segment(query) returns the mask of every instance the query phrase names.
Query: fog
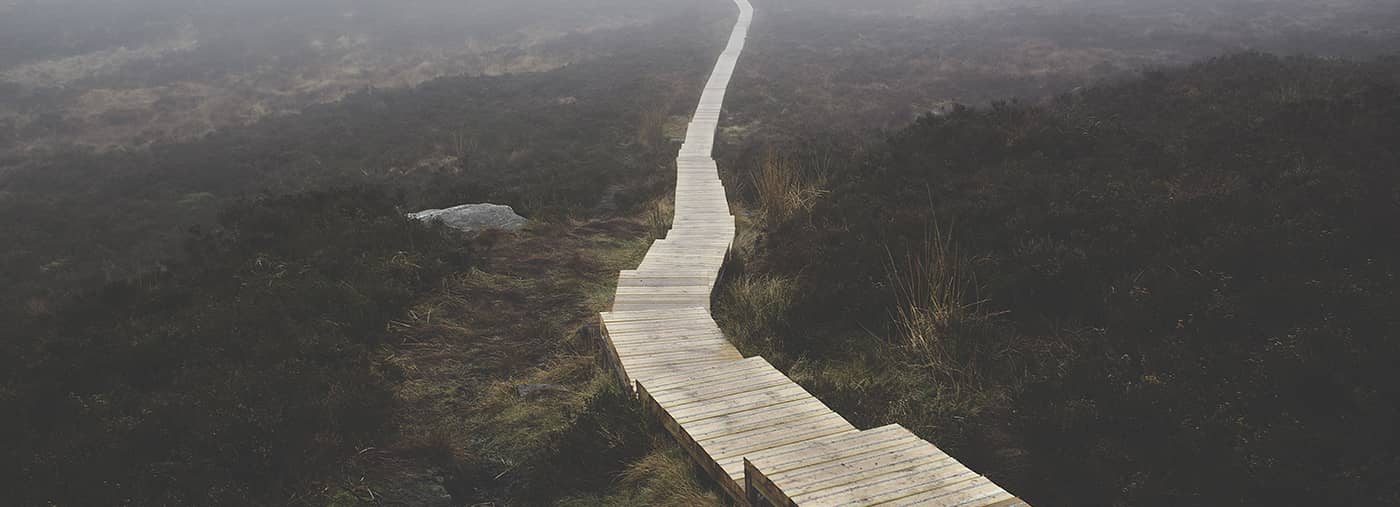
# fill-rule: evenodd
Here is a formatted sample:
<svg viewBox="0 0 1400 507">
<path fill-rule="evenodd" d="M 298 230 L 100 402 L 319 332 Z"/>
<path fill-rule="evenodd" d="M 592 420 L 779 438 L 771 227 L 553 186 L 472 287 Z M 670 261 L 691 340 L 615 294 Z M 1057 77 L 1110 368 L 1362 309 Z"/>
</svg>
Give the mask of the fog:
<svg viewBox="0 0 1400 507">
<path fill-rule="evenodd" d="M 13 132 L 11 142 L 23 150 L 67 141 L 95 147 L 129 146 L 188 137 L 333 100 L 362 89 L 413 86 L 438 77 L 546 71 L 592 56 L 569 51 L 569 36 L 599 32 L 623 32 L 665 19 L 730 14 L 730 3 L 671 0 L 477 0 L 351 1 L 329 0 L 249 0 L 233 2 L 190 2 L 182 0 L 15 0 L 0 7 L 0 130 Z M 1393 49 L 1400 3 L 1381 0 L 1306 1 L 1302 0 L 938 0 L 774 0 L 757 2 L 761 21 L 807 23 L 805 34 L 817 40 L 829 32 L 858 27 L 865 36 L 880 38 L 888 27 L 924 23 L 926 31 L 958 32 L 957 42 L 975 44 L 1013 29 L 1053 43 L 1075 40 L 1112 51 L 1137 47 L 1184 54 L 1183 58 L 1142 61 L 1126 65 L 1174 63 L 1215 53 L 1258 49 L 1288 53 L 1373 56 Z"/>
<path fill-rule="evenodd" d="M 633 0 L 561 1 L 422 1 L 396 2 L 311 0 L 283 1 L 193 2 L 167 0 L 65 1 L 24 1 L 7 5 L 0 19 L 0 125 L 14 130 L 23 149 L 70 141 L 97 147 L 141 145 L 153 141 L 185 138 L 230 125 L 244 124 L 365 89 L 406 87 L 449 75 L 491 75 L 555 69 L 585 56 L 543 46 L 571 35 L 640 27 L 680 8 L 679 2 L 642 2 Z"/>
</svg>

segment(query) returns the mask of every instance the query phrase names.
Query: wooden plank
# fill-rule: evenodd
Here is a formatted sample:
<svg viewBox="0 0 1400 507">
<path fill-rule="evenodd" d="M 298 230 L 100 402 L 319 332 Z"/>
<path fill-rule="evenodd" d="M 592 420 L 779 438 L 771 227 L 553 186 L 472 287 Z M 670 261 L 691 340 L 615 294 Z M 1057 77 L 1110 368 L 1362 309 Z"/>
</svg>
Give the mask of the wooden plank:
<svg viewBox="0 0 1400 507">
<path fill-rule="evenodd" d="M 706 391 L 707 386 L 722 387 L 729 382 L 729 378 L 736 375 L 751 379 L 768 379 L 787 378 L 762 358 L 757 356 L 743 360 L 743 364 L 730 365 L 725 369 L 698 375 L 682 375 L 675 378 L 665 378 L 657 379 L 647 387 L 655 398 L 669 402 L 680 396 L 695 396 Z"/>
<path fill-rule="evenodd" d="M 678 262 L 711 263 L 723 263 L 727 252 L 717 249 L 717 251 L 671 249 L 666 251 L 657 252 L 653 252 L 644 257 L 643 264 L 648 262 L 655 263 L 659 261 Z"/>
<path fill-rule="evenodd" d="M 620 336 L 609 336 L 619 347 L 632 347 L 640 345 L 683 342 L 704 341 L 716 338 L 723 338 L 722 333 L 717 330 L 707 330 L 703 331 L 678 331 L 673 333 L 651 332 L 640 332 L 636 334 Z"/>
<path fill-rule="evenodd" d="M 619 352 L 618 357 L 646 356 L 655 357 L 663 357 L 681 354 L 692 356 L 728 355 L 733 356 L 735 360 L 743 358 L 734 347 L 726 342 L 708 340 L 701 342 L 667 343 L 659 344 L 640 344 L 633 346 L 629 346 Z"/>
<path fill-rule="evenodd" d="M 845 421 L 827 418 L 823 422 L 804 425 L 801 430 L 787 432 L 779 431 L 768 432 L 765 436 L 743 441 L 734 450 L 717 455 L 713 451 L 711 456 L 730 478 L 737 483 L 743 484 L 742 476 L 745 472 L 743 456 L 751 452 L 760 452 L 765 449 L 800 442 L 811 439 L 824 438 L 835 435 L 856 433 L 858 431 L 847 424 L 840 424 Z"/>
<path fill-rule="evenodd" d="M 648 354 L 664 353 L 675 350 L 685 350 L 692 351 L 696 354 L 708 354 L 713 353 L 738 354 L 737 350 L 727 343 L 711 340 L 707 340 L 699 342 L 671 342 L 624 345 L 618 351 L 618 358 Z M 735 359 L 742 359 L 741 356 Z"/>
<path fill-rule="evenodd" d="M 673 305 L 677 307 L 689 307 L 699 305 L 708 307 L 710 300 L 710 295 L 676 295 L 654 294 L 647 295 L 627 294 L 618 294 L 615 299 L 614 306 L 622 305 L 626 303 L 635 303 L 645 305 Z"/>
<path fill-rule="evenodd" d="M 682 286 L 704 286 L 709 287 L 712 291 L 714 282 L 707 277 L 682 277 L 647 275 L 634 275 L 621 278 L 617 284 L 621 287 L 659 287 Z"/>
<path fill-rule="evenodd" d="M 689 384 L 680 389 L 658 392 L 653 392 L 653 397 L 657 402 L 662 404 L 670 411 L 674 411 L 681 407 L 691 404 L 700 403 L 718 398 L 786 385 L 790 380 L 780 373 L 773 375 L 762 375 L 766 372 L 760 370 L 754 375 L 734 379 L 703 384 Z"/>
<path fill-rule="evenodd" d="M 655 375 L 659 372 L 666 373 L 673 371 L 702 367 L 712 367 L 725 363 L 736 361 L 740 358 L 717 356 L 712 357 L 690 356 L 682 358 L 664 358 L 652 356 L 639 356 L 637 357 L 624 357 L 620 358 L 629 376 L 640 381 L 643 377 Z"/>
<path fill-rule="evenodd" d="M 712 294 L 710 290 L 707 286 L 693 286 L 672 285 L 668 286 L 622 286 L 617 289 L 617 295 L 698 295 L 708 297 Z"/>
<path fill-rule="evenodd" d="M 692 424 L 686 426 L 687 431 L 695 438 L 700 439 L 710 438 L 765 427 L 784 424 L 791 421 L 800 421 L 808 418 L 834 414 L 830 409 L 818 403 L 814 404 L 800 400 L 792 403 L 769 406 L 744 413 L 742 417 L 723 417 Z"/>
<path fill-rule="evenodd" d="M 626 334 L 630 332 L 662 331 L 676 329 L 718 329 L 717 324 L 707 315 L 696 318 L 661 320 L 650 322 L 622 322 L 607 324 L 606 328 L 609 333 L 620 334 Z"/>
<path fill-rule="evenodd" d="M 685 338 L 694 339 L 700 337 L 722 336 L 722 332 L 716 325 L 708 324 L 698 324 L 690 326 L 674 327 L 659 327 L 654 329 L 642 328 L 636 328 L 620 330 L 616 329 L 608 329 L 607 334 L 619 345 L 636 342 L 649 342 L 673 339 L 681 339 Z"/>
<path fill-rule="evenodd" d="M 764 427 L 745 432 L 727 435 L 705 440 L 702 444 L 713 459 L 733 458 L 742 459 L 743 453 L 754 452 L 840 433 L 856 432 L 855 428 L 846 421 L 833 413 L 828 412 L 829 416 L 812 418 L 776 427 Z"/>
<path fill-rule="evenodd" d="M 972 481 L 981 477 L 967 469 L 946 464 L 942 466 L 953 471 L 939 475 L 932 475 L 940 470 L 939 465 L 923 465 L 900 470 L 874 481 L 853 486 L 833 487 L 791 496 L 792 502 L 798 505 L 811 506 L 826 506 L 873 505 L 894 501 L 915 494 L 938 489 L 948 489 L 952 492 L 969 485 L 976 486 Z"/>
<path fill-rule="evenodd" d="M 717 346 L 721 345 L 732 346 L 721 333 L 711 332 L 703 333 L 690 333 L 675 335 L 645 336 L 624 341 L 620 339 L 615 339 L 615 344 L 619 347 L 627 349 L 628 353 L 652 350 L 663 350 L 667 347 L 701 346 L 711 344 Z"/>
<path fill-rule="evenodd" d="M 666 311 L 607 312 L 601 312 L 600 316 L 602 323 L 616 326 L 630 323 L 655 322 L 706 318 L 710 318 L 709 313 L 702 307 Z"/>
<path fill-rule="evenodd" d="M 774 404 L 800 400 L 811 395 L 793 385 L 742 394 L 717 400 L 711 400 L 703 403 L 691 405 L 672 411 L 668 411 L 678 422 L 687 424 L 693 422 L 751 410 Z"/>
<path fill-rule="evenodd" d="M 974 483 L 961 488 L 945 488 L 917 493 L 888 504 L 901 507 L 924 506 L 957 506 L 980 507 L 1016 499 L 997 485 L 981 476 L 968 482 Z"/>
<path fill-rule="evenodd" d="M 840 459 L 882 451 L 897 446 L 907 446 L 914 442 L 921 442 L 914 435 L 898 425 L 887 425 L 842 438 L 812 441 L 800 445 L 788 446 L 763 452 L 747 457 L 758 466 L 761 466 L 765 475 L 770 477 L 777 476 L 781 473 L 808 468 Z"/>
<path fill-rule="evenodd" d="M 628 301 L 626 302 L 619 302 L 614 304 L 615 308 L 623 310 L 649 310 L 690 307 L 694 305 L 696 301 L 690 301 L 663 303 L 648 303 L 644 301 Z"/>
<path fill-rule="evenodd" d="M 940 489 L 953 488 L 965 482 L 984 479 L 935 447 L 897 425 L 891 425 L 853 434 L 844 434 L 749 454 L 744 461 L 746 491 L 777 505 L 871 505 L 876 503 L 909 501 L 916 505 L 957 505 L 961 502 L 974 502 L 968 505 L 1013 504 L 1020 501 L 1004 491 L 983 485 L 968 490 L 945 494 Z"/>
<path fill-rule="evenodd" d="M 814 494 L 819 491 L 845 486 L 854 488 L 863 484 L 876 483 L 893 474 L 922 469 L 943 471 L 947 474 L 957 474 L 966 469 L 940 450 L 928 445 L 905 445 L 856 456 L 843 460 L 830 461 L 817 467 L 801 468 L 784 473 L 765 475 L 792 497 Z"/>
<path fill-rule="evenodd" d="M 629 347 L 619 350 L 619 358 L 625 359 L 634 358 L 657 358 L 662 359 L 691 357 L 695 358 L 725 356 L 731 356 L 736 360 L 743 358 L 731 344 L 711 342 L 676 344 L 652 345 Z"/>
<path fill-rule="evenodd" d="M 707 359 L 701 358 L 688 358 L 684 360 L 670 361 L 663 361 L 655 360 L 648 362 L 629 363 L 629 358 L 620 358 L 623 364 L 628 377 L 640 382 L 652 376 L 699 368 L 711 368 L 717 365 L 736 361 L 737 359 L 720 357 Z"/>
<path fill-rule="evenodd" d="M 640 339 L 623 341 L 613 338 L 614 343 L 617 348 L 620 355 L 629 355 L 628 351 L 661 346 L 683 346 L 687 344 L 711 342 L 715 339 L 716 335 L 691 335 L 689 336 L 667 336 L 648 339 Z"/>
<path fill-rule="evenodd" d="M 608 320 L 617 321 L 644 320 L 649 320 L 659 318 L 665 319 L 675 315 L 658 312 L 622 312 L 604 311 L 599 314 Z M 701 316 L 709 315 L 701 309 L 695 308 L 692 313 Z"/>
<path fill-rule="evenodd" d="M 755 356 L 727 365 L 722 369 L 700 372 L 679 372 L 673 375 L 662 376 L 651 379 L 647 384 L 650 391 L 665 389 L 694 382 L 704 382 L 736 375 L 747 375 L 756 370 L 766 367 L 772 367 L 761 357 Z"/>
</svg>

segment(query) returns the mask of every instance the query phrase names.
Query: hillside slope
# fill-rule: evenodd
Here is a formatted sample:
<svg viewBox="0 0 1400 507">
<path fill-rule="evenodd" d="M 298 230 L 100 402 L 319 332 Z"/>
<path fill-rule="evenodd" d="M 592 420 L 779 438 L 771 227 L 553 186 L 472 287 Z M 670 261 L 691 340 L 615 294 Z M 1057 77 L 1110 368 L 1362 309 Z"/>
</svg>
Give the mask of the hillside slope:
<svg viewBox="0 0 1400 507">
<path fill-rule="evenodd" d="M 1400 358 L 1400 230 L 1400 63 L 1393 59 L 1366 63 L 1244 54 L 1064 95 L 1044 105 L 1009 103 L 926 116 L 884 140 L 851 141 L 856 157 L 820 166 L 808 163 L 832 147 L 793 145 L 786 152 L 736 163 L 754 170 L 756 216 L 762 233 L 719 306 L 730 331 L 749 338 L 749 349 L 785 355 L 792 373 L 854 422 L 896 420 L 937 441 L 1035 503 L 1145 505 L 1278 503 L 1385 504 L 1400 501 L 1393 478 L 1400 469 L 1400 382 L 1391 366 Z M 786 184 L 806 205 L 768 198 L 763 183 Z"/>
</svg>

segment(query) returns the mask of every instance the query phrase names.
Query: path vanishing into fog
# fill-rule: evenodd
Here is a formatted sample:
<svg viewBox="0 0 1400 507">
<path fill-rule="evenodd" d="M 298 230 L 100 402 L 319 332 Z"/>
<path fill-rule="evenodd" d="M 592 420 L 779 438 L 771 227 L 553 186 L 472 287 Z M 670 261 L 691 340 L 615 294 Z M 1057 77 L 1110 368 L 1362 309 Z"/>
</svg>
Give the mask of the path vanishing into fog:
<svg viewBox="0 0 1400 507">
<path fill-rule="evenodd" d="M 754 10 L 747 0 L 734 0 L 740 11 L 728 43 L 705 86 L 678 157 L 673 226 L 664 239 L 655 241 L 636 270 L 621 271 L 612 310 L 601 314 L 602 333 L 610 365 L 642 405 L 646 416 L 657 418 L 664 427 L 730 496 L 745 505 L 843 505 L 1019 506 L 1025 503 L 897 424 L 860 431 L 760 357 L 745 358 L 727 340 L 709 313 L 710 298 L 734 239 L 735 223 L 711 152 L 727 86 L 742 53 Z"/>
</svg>

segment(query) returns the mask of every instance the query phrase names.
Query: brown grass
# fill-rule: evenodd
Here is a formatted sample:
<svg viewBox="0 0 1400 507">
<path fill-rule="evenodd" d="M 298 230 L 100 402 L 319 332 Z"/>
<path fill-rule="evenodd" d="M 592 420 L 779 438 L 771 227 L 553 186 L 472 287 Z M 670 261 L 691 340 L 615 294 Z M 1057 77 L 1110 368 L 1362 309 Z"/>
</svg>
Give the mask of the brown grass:
<svg viewBox="0 0 1400 507">
<path fill-rule="evenodd" d="M 801 211 L 808 211 L 826 191 L 822 187 L 825 183 L 825 178 L 815 171 L 804 171 L 802 166 L 792 157 L 769 150 L 757 169 L 750 173 L 750 179 L 757 197 L 760 211 L 765 219 L 770 222 L 781 222 Z"/>
<path fill-rule="evenodd" d="M 986 318 L 983 301 L 977 299 L 976 276 L 967 258 L 957 251 L 950 230 L 946 232 L 936 224 L 924 241 L 923 251 L 910 253 L 897 260 L 887 248 L 888 263 L 887 268 L 889 282 L 894 287 L 898 300 L 895 321 L 899 331 L 901 345 L 915 352 L 933 367 L 954 367 L 948 345 L 951 334 L 969 322 Z"/>
<path fill-rule="evenodd" d="M 782 349 L 781 337 L 787 328 L 786 321 L 798 295 L 796 281 L 785 277 L 765 274 L 761 275 L 743 275 L 724 285 L 724 293 L 717 305 L 716 312 L 727 325 L 726 330 L 739 348 L 747 354 L 772 355 Z"/>
<path fill-rule="evenodd" d="M 669 143 L 666 133 L 666 126 L 669 120 L 669 102 L 664 102 L 650 106 L 639 114 L 637 140 L 641 145 L 651 148 L 659 148 L 665 146 Z"/>
<path fill-rule="evenodd" d="M 650 237 L 655 239 L 664 238 L 672 226 L 674 217 L 674 206 L 671 198 L 666 197 L 655 200 L 647 207 L 643 217 L 650 233 Z"/>
<path fill-rule="evenodd" d="M 987 301 L 980 298 L 973 259 L 960 252 L 953 238 L 952 228 L 935 224 L 918 251 L 897 258 L 888 252 L 887 279 L 896 292 L 897 306 L 892 317 L 896 335 L 888 343 L 895 351 L 890 356 L 899 358 L 922 376 L 934 378 L 921 381 L 936 391 L 938 402 L 953 410 L 973 411 L 980 407 L 994 405 L 1008 395 L 1002 384 L 987 381 L 987 371 L 1004 367 L 1014 334 L 997 322 L 998 312 L 991 311 Z"/>
<path fill-rule="evenodd" d="M 699 481 L 701 473 L 680 447 L 658 439 L 653 441 L 653 450 L 627 467 L 618 477 L 614 488 L 607 495 L 593 496 L 578 496 L 564 499 L 556 504 L 561 507 L 626 507 L 642 505 L 652 506 L 703 507 L 727 505 L 718 492 Z"/>
</svg>

